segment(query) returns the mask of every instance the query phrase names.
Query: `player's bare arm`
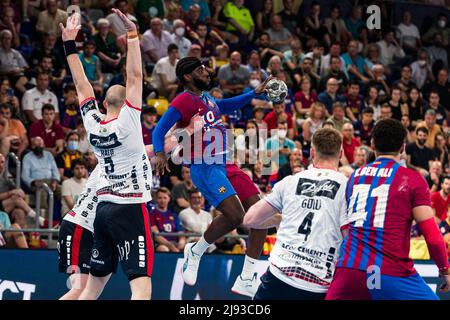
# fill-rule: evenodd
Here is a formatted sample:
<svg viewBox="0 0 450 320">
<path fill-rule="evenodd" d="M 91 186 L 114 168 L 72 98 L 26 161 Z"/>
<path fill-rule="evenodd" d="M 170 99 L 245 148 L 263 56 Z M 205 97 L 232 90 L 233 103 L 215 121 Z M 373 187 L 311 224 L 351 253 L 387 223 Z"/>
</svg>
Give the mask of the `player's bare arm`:
<svg viewBox="0 0 450 320">
<path fill-rule="evenodd" d="M 73 13 L 67 20 L 66 27 L 60 22 L 60 26 L 68 63 L 76 89 L 79 103 L 83 102 L 87 98 L 94 97 L 94 93 L 93 89 L 86 76 L 82 65 L 77 52 L 75 43 L 75 39 L 81 27 L 80 20 L 80 15 L 77 13 Z"/>
<path fill-rule="evenodd" d="M 127 76 L 126 85 L 126 98 L 131 105 L 140 108 L 142 103 L 142 88 L 143 84 L 142 63 L 141 54 L 138 35 L 136 25 L 124 14 L 119 10 L 115 8 L 111 10 L 120 18 L 124 25 L 127 32 L 128 41 L 127 42 L 127 49 L 126 72 Z"/>
<path fill-rule="evenodd" d="M 255 229 L 265 229 L 278 226 L 281 220 L 281 216 L 278 212 L 280 211 L 275 208 L 265 200 L 260 200 L 250 208 L 244 218 L 243 224 L 247 227 Z"/>
</svg>

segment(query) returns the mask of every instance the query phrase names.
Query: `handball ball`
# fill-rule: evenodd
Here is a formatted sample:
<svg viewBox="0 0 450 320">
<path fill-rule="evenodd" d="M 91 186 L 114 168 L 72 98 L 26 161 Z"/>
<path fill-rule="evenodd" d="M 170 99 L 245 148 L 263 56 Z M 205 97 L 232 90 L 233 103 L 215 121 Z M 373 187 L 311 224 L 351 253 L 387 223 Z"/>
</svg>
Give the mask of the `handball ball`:
<svg viewBox="0 0 450 320">
<path fill-rule="evenodd" d="M 288 91 L 287 85 L 286 85 L 284 81 L 277 79 L 273 79 L 268 82 L 266 87 L 267 91 L 267 95 L 269 100 L 274 103 L 277 104 L 284 102 L 285 98 L 287 97 Z"/>
</svg>

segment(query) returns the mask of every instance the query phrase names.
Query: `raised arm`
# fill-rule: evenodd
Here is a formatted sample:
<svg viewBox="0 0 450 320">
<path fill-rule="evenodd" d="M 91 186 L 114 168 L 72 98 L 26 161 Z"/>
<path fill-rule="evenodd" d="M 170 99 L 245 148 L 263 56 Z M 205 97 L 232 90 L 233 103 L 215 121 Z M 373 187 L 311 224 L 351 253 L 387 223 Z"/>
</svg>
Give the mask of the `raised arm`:
<svg viewBox="0 0 450 320">
<path fill-rule="evenodd" d="M 81 107 L 81 102 L 90 97 L 94 97 L 94 93 L 93 89 L 86 76 L 82 65 L 78 55 L 78 52 L 76 48 L 75 39 L 81 27 L 80 20 L 80 16 L 78 13 L 74 13 L 68 18 L 67 22 L 66 27 L 60 22 L 60 27 L 62 31 L 62 37 L 64 45 L 65 52 L 74 83 L 76 87 L 79 102 Z"/>
<path fill-rule="evenodd" d="M 124 14 L 119 9 L 111 9 L 122 21 L 127 31 L 127 47 L 126 70 L 127 77 L 126 84 L 126 98 L 131 105 L 140 108 L 142 104 L 143 78 L 141 53 L 136 25 Z"/>
</svg>

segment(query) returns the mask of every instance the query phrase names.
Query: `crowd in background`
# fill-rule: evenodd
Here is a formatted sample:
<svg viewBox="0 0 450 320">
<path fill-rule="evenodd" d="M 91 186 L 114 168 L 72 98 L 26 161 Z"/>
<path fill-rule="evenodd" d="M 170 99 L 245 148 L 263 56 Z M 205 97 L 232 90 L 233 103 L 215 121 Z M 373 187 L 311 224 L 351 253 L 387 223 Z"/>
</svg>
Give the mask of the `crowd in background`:
<svg viewBox="0 0 450 320">
<path fill-rule="evenodd" d="M 35 216 L 40 216 L 41 227 L 48 228 L 48 204 L 46 192 L 41 193 L 41 207 L 37 211 L 35 192 L 45 183 L 55 194 L 54 214 L 55 226 L 76 202 L 96 162 L 81 120 L 77 97 L 62 47 L 59 23 L 66 23 L 68 6 L 75 5 L 81 8 L 82 26 L 76 41 L 83 68 L 101 105 L 106 89 L 115 84 L 125 85 L 126 32 L 120 20 L 110 9 L 116 6 L 138 25 L 144 66 L 142 131 L 145 145 L 152 144 L 152 132 L 165 108 L 182 89 L 175 74 L 177 60 L 188 55 L 198 57 L 210 72 L 213 84 L 210 93 L 214 98 L 229 98 L 254 89 L 270 75 L 286 82 L 289 92 L 284 102 L 276 105 L 264 98 L 256 98 L 242 109 L 224 117 L 223 122 L 236 134 L 235 149 L 245 156 L 236 160 L 264 194 L 283 178 L 306 169 L 310 164 L 310 142 L 315 131 L 328 125 L 343 134 L 343 152 L 339 170 L 348 176 L 355 170 L 374 159 L 370 144 L 372 128 L 378 119 L 393 118 L 400 120 L 408 132 L 406 149 L 402 157 L 404 165 L 420 172 L 429 184 L 437 223 L 450 246 L 450 159 L 450 88 L 449 77 L 450 31 L 448 2 L 436 0 L 420 1 L 420 5 L 428 4 L 433 14 L 415 22 L 413 5 L 396 18 L 391 15 L 396 2 L 362 1 L 238 0 L 61 0 L 0 0 L 0 164 L 0 227 L 18 229 L 33 225 Z M 190 236 L 160 236 L 159 232 L 202 233 L 214 217 L 221 213 L 207 204 L 190 179 L 189 168 L 170 163 L 171 171 L 167 175 L 153 178 L 153 202 L 148 204 L 157 251 L 181 252 L 186 242 L 196 240 Z M 28 234 L 7 232 L 0 236 L 0 246 L 41 247 L 47 245 Z M 245 240 L 225 237 L 216 243 L 212 251 L 240 253 L 245 251 Z M 375 3 L 381 6 L 382 28 L 371 30 L 366 27 L 366 7 Z M 17 170 L 10 153 L 14 154 L 21 160 L 21 171 Z M 414 226 L 411 237 L 420 239 L 420 230 Z M 264 253 L 269 251 L 274 239 L 268 238 Z M 13 181 L 16 174 L 21 176 L 20 188 Z M 247 229 L 237 229 L 234 234 L 247 234 Z M 248 164 L 252 156 L 259 160 Z"/>
</svg>

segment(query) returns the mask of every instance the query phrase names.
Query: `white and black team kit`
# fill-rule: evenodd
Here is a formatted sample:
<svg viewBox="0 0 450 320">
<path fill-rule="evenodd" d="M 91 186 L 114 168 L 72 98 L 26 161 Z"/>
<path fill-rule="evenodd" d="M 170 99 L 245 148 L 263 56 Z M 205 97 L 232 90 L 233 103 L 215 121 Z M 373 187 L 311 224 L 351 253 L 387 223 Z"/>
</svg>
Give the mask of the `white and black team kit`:
<svg viewBox="0 0 450 320">
<path fill-rule="evenodd" d="M 333 170 L 313 168 L 287 177 L 274 186 L 272 193 L 263 199 L 282 213 L 282 219 L 277 234 L 277 240 L 269 258 L 270 264 L 268 270 L 261 278 L 261 284 L 255 296 L 255 300 L 282 299 L 324 299 L 329 286 L 332 280 L 342 238 L 341 229 L 346 223 L 346 205 L 345 194 L 347 179 L 343 174 Z"/>
<path fill-rule="evenodd" d="M 115 271 L 120 260 L 124 272 L 130 279 L 141 276 L 151 276 L 153 268 L 153 245 L 151 237 L 149 217 L 146 204 L 151 198 L 150 189 L 152 178 L 152 173 L 150 164 L 143 141 L 140 117 L 141 109 L 132 105 L 126 100 L 117 118 L 106 121 L 102 121 L 102 115 L 99 111 L 97 101 L 93 98 L 88 98 L 80 104 L 84 125 L 88 134 L 88 138 L 99 161 L 99 171 L 98 182 L 95 195 L 98 201 L 94 226 L 94 239 L 90 264 L 90 274 L 101 277 Z"/>
<path fill-rule="evenodd" d="M 76 273 L 88 274 L 90 270 L 90 262 L 94 236 L 94 223 L 98 199 L 95 192 L 99 182 L 99 177 L 100 169 L 98 164 L 89 177 L 85 187 L 83 191 L 80 195 L 75 205 L 64 217 L 59 230 L 59 238 L 57 246 L 58 251 L 59 269 L 60 272 L 69 274 Z"/>
</svg>

